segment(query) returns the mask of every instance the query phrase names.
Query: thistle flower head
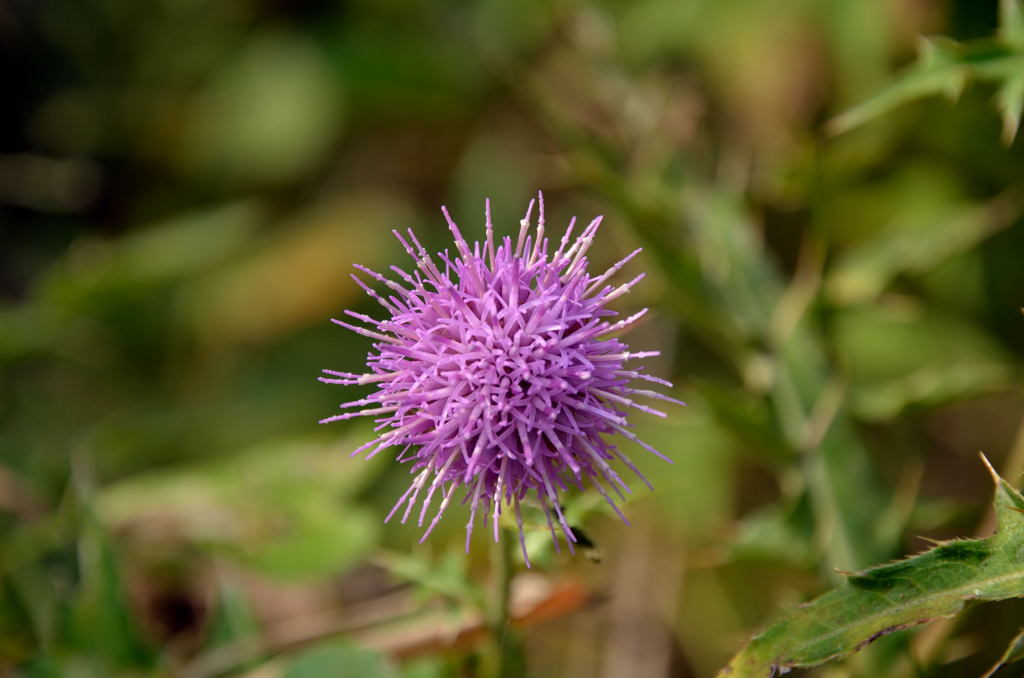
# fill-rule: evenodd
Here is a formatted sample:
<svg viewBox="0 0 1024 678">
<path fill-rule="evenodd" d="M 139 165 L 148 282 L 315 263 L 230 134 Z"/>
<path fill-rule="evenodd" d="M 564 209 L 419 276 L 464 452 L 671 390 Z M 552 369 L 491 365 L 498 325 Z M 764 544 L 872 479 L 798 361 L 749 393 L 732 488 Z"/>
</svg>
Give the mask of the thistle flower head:
<svg viewBox="0 0 1024 678">
<path fill-rule="evenodd" d="M 403 524 L 418 507 L 417 523 L 422 527 L 436 497 L 440 502 L 422 537 L 428 537 L 460 487 L 471 511 L 466 533 L 467 550 L 476 518 L 490 523 L 497 541 L 501 513 L 511 507 L 518 526 L 522 551 L 527 563 L 521 506 L 528 496 L 542 509 L 557 549 L 560 531 L 571 551 L 576 538 L 563 513 L 559 495 L 570 487 L 593 486 L 625 521 L 611 493 L 622 499 L 630 490 L 611 464 L 617 460 L 650 484 L 607 436 L 618 434 L 666 460 L 631 431 L 625 415 L 630 408 L 665 417 L 636 397 L 680 402 L 636 384 L 646 381 L 671 387 L 670 383 L 627 365 L 658 352 L 632 352 L 615 336 L 644 316 L 647 308 L 620 320 L 606 305 L 629 291 L 644 275 L 618 285 L 613 278 L 641 250 L 636 250 L 598 276 L 587 272 L 587 254 L 602 219 L 598 216 L 573 240 L 574 218 L 553 251 L 545 232 L 543 195 L 538 194 L 538 225 L 531 233 L 532 200 L 515 239 L 507 236 L 495 243 L 489 203 L 485 203 L 486 240 L 469 245 L 443 207 L 456 249 L 430 256 L 411 231 L 395 235 L 416 264 L 410 272 L 393 266 L 394 280 L 361 266 L 355 266 L 385 290 L 382 294 L 354 274 L 353 278 L 390 316 L 381 320 L 347 310 L 345 314 L 361 324 L 336 319 L 332 321 L 374 341 L 365 375 L 324 369 L 323 382 L 350 385 L 376 385 L 375 394 L 340 405 L 342 409 L 361 408 L 326 418 L 322 423 L 362 416 L 373 417 L 381 434 L 352 453 L 371 457 L 388 448 L 399 448 L 398 460 L 411 463 L 412 482 L 385 520 L 400 513 Z"/>
</svg>

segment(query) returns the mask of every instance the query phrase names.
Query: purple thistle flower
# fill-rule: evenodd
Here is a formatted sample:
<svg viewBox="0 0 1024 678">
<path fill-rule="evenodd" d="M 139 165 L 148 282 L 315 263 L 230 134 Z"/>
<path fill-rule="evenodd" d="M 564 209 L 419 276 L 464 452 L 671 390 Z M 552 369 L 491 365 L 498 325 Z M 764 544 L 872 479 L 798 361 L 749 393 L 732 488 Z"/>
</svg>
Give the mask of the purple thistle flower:
<svg viewBox="0 0 1024 678">
<path fill-rule="evenodd" d="M 603 436 L 618 433 L 661 458 L 670 460 L 628 430 L 626 407 L 665 417 L 664 413 L 633 400 L 638 396 L 683 404 L 677 400 L 633 384 L 638 380 L 671 387 L 668 381 L 625 367 L 628 360 L 658 355 L 656 351 L 632 353 L 614 334 L 634 324 L 648 309 L 612 323 L 608 303 L 627 293 L 644 275 L 617 286 L 608 281 L 642 250 L 635 250 L 598 277 L 587 272 L 587 254 L 603 217 L 596 217 L 571 244 L 574 217 L 552 255 L 545 234 L 543 195 L 538 193 L 539 213 L 536 233 L 530 233 L 531 200 L 515 243 L 507 236 L 495 247 L 489 200 L 485 202 L 486 241 L 469 246 L 443 206 L 442 211 L 454 237 L 457 255 L 436 254 L 440 267 L 408 229 L 407 236 L 392 231 L 417 264 L 412 273 L 391 266 L 400 283 L 360 265 L 355 267 L 387 288 L 384 297 L 353 274 L 355 281 L 391 315 L 384 321 L 346 310 L 346 314 L 366 326 L 333 319 L 335 323 L 374 340 L 365 375 L 326 370 L 321 382 L 348 385 L 377 384 L 377 391 L 368 397 L 341 404 L 340 408 L 366 407 L 323 419 L 321 424 L 361 416 L 373 416 L 383 434 L 357 449 L 352 455 L 368 450 L 368 458 L 391 446 L 402 448 L 397 460 L 412 463 L 413 481 L 384 521 L 390 520 L 404 505 L 401 522 L 406 522 L 423 493 L 417 522 L 422 527 L 436 493 L 441 501 L 420 542 L 427 538 L 461 485 L 471 513 L 466 532 L 467 551 L 477 515 L 492 522 L 495 541 L 499 539 L 499 518 L 505 507 L 513 507 L 524 558 L 529 566 L 520 505 L 531 490 L 544 513 L 557 550 L 556 521 L 571 552 L 576 538 L 565 517 L 558 497 L 571 485 L 583 489 L 590 483 L 627 524 L 609 490 L 623 500 L 630 489 L 608 462 L 618 459 L 651 487 L 631 461 Z"/>
</svg>

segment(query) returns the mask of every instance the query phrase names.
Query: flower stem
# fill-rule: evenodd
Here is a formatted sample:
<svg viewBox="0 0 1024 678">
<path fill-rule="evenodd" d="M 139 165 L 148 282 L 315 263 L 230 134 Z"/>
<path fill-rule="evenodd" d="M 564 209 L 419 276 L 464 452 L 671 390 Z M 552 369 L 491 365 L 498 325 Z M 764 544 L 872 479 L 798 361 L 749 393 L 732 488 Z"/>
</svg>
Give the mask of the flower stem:
<svg viewBox="0 0 1024 678">
<path fill-rule="evenodd" d="M 491 567 L 491 586 L 487 603 L 486 621 L 491 633 L 492 639 L 490 650 L 485 658 L 485 668 L 484 675 L 494 678 L 519 678 L 525 674 L 522 652 L 518 638 L 511 626 L 510 607 L 510 599 L 513 570 L 513 559 L 512 540 L 507 535 L 496 543 L 491 543 L 490 553 Z"/>
<path fill-rule="evenodd" d="M 496 636 L 502 635 L 508 622 L 512 575 L 512 562 L 511 540 L 506 537 L 490 544 L 490 548 L 492 571 L 492 586 L 488 614 L 488 625 Z"/>
</svg>

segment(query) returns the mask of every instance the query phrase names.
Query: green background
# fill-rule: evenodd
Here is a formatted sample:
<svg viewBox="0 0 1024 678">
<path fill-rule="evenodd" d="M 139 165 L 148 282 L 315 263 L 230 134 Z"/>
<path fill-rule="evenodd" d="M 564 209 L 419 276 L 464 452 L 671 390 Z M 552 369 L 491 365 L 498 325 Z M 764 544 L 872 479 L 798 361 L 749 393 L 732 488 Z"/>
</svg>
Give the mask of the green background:
<svg viewBox="0 0 1024 678">
<path fill-rule="evenodd" d="M 643 245 L 627 273 L 649 275 L 617 308 L 655 311 L 627 340 L 638 350 L 661 350 L 648 369 L 677 383 L 672 394 L 688 402 L 664 420 L 633 416 L 638 432 L 676 461 L 670 466 L 623 442 L 656 489 L 635 482 L 625 527 L 589 493 L 570 499 L 566 510 L 598 547 L 575 558 L 552 553 L 545 531 L 528 524 L 536 566 L 516 583 L 522 599 L 560 601 L 550 618 L 525 622 L 526 670 L 530 676 L 711 676 L 759 628 L 838 581 L 837 574 L 919 551 L 930 538 L 988 534 L 992 485 L 976 454 L 982 450 L 1013 484 L 1024 470 L 1024 316 L 1024 157 L 1011 125 L 1024 94 L 1022 47 L 993 2 L 848 0 L 423 1 L 233 0 L 18 0 L 0 11 L 0 507 L 0 676 L 442 677 L 478 675 L 480 642 L 450 642 L 477 612 L 488 565 L 482 538 L 467 557 L 461 550 L 465 514 L 456 507 L 424 546 L 415 527 L 381 523 L 410 477 L 383 453 L 370 462 L 347 455 L 373 434 L 364 423 L 316 425 L 357 391 L 317 383 L 320 368 L 360 371 L 369 342 L 328 322 L 344 308 L 378 313 L 348 276 L 356 262 L 379 270 L 410 263 L 389 230 L 412 226 L 432 251 L 449 246 L 439 207 L 445 203 L 470 238 L 483 236 L 483 198 L 491 198 L 498 233 L 511 233 L 536 189 L 545 191 L 548 229 L 605 214 L 591 265 L 598 270 Z M 816 670 L 823 676 L 975 676 L 996 660 L 1024 620 L 1024 606 L 1010 601 L 966 612 L 956 623 L 892 635 L 849 661 Z"/>
</svg>

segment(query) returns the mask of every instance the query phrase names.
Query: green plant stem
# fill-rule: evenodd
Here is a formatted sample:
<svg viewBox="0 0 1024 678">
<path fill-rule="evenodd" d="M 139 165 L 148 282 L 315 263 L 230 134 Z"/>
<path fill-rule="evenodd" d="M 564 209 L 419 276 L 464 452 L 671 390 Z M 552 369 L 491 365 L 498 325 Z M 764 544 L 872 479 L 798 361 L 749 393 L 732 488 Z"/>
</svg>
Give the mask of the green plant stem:
<svg viewBox="0 0 1024 678">
<path fill-rule="evenodd" d="M 491 579 L 485 620 L 491 632 L 492 640 L 488 654 L 485 658 L 484 675 L 496 678 L 518 678 L 523 675 L 523 664 L 518 639 L 510 626 L 510 600 L 513 571 L 513 540 L 506 535 L 499 542 L 490 545 Z"/>
<path fill-rule="evenodd" d="M 508 625 L 509 609 L 512 575 L 512 550 L 511 541 L 507 536 L 497 542 L 491 542 L 490 548 L 492 571 L 492 585 L 488 614 L 488 625 L 497 639 L 501 637 Z"/>
</svg>

